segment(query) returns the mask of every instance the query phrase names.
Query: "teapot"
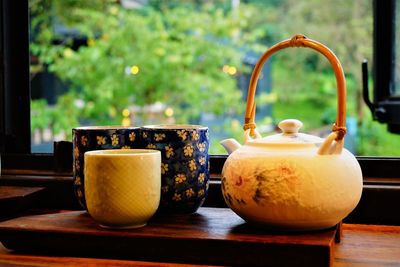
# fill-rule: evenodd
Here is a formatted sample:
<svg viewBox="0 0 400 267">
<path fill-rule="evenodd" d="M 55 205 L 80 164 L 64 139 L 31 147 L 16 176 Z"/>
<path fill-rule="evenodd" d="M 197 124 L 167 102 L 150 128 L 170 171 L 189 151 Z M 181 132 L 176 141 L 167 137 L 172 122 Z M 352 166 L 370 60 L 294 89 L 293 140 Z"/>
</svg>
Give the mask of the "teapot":
<svg viewBox="0 0 400 267">
<path fill-rule="evenodd" d="M 285 40 L 269 48 L 260 58 L 254 68 L 249 85 L 244 125 L 244 145 L 240 145 L 235 139 L 228 139 L 221 142 L 229 154 L 222 171 L 222 191 L 225 202 L 237 214 L 249 223 L 269 229 L 274 229 L 296 231 L 326 229 L 335 226 L 355 208 L 361 198 L 362 188 L 362 174 L 360 166 L 353 154 L 344 148 L 344 137 L 346 133 L 345 120 L 345 107 L 346 90 L 344 74 L 340 62 L 333 52 L 323 44 L 308 38 L 303 35 L 296 35 L 290 39 Z M 308 47 L 321 53 L 328 59 L 334 71 L 336 78 L 338 99 L 337 104 L 338 109 L 336 121 L 333 125 L 332 131 L 325 139 L 299 132 L 303 122 L 295 119 L 282 120 L 278 125 L 282 133 L 269 136 L 262 138 L 257 129 L 254 121 L 256 106 L 254 98 L 258 79 L 263 65 L 272 54 L 282 49 L 290 47 Z"/>
</svg>

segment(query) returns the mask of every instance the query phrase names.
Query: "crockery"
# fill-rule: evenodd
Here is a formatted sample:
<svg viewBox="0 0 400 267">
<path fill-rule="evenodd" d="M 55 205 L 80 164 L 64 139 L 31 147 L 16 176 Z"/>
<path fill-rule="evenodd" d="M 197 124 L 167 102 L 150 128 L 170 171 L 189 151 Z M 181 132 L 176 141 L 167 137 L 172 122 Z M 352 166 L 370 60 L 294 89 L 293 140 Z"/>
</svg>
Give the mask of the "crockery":
<svg viewBox="0 0 400 267">
<path fill-rule="evenodd" d="M 191 213 L 196 211 L 202 204 L 207 196 L 209 177 L 209 158 L 208 151 L 209 145 L 208 128 L 200 125 L 150 125 L 142 127 L 140 131 L 142 147 L 161 151 L 162 157 L 161 174 L 162 172 L 162 181 L 160 211 Z"/>
<path fill-rule="evenodd" d="M 138 143 L 139 127 L 107 126 L 89 126 L 87 127 L 80 127 L 72 129 L 73 135 L 73 167 L 74 189 L 75 194 L 79 202 L 83 208 L 86 208 L 85 192 L 84 187 L 84 153 L 88 151 L 110 149 L 133 148 L 138 148 Z"/>
<path fill-rule="evenodd" d="M 361 169 L 355 157 L 347 150 L 343 148 L 346 131 L 345 122 L 345 103 L 346 91 L 344 74 L 340 62 L 330 49 L 318 42 L 309 39 L 302 35 L 296 35 L 291 39 L 283 41 L 273 46 L 264 53 L 255 66 L 250 82 L 245 116 L 244 135 L 245 144 L 241 146 L 234 139 L 229 139 L 222 142 L 230 154 L 224 165 L 222 173 L 222 190 L 225 201 L 234 211 L 248 222 L 268 228 L 274 228 L 290 230 L 311 230 L 331 227 L 338 223 L 352 211 L 360 200 L 362 189 L 362 176 Z M 338 102 L 338 110 L 336 122 L 333 126 L 332 133 L 325 139 L 310 135 L 298 133 L 302 123 L 297 120 L 285 120 L 278 124 L 283 133 L 262 138 L 257 131 L 254 121 L 255 113 L 255 104 L 254 97 L 258 78 L 263 65 L 270 56 L 277 51 L 290 47 L 309 47 L 323 54 L 330 62 L 334 70 L 337 82 Z"/>
<path fill-rule="evenodd" d="M 144 226 L 147 222 L 154 214 L 159 206 L 161 183 L 161 154 L 158 150 L 135 149 L 121 149 L 119 150 L 106 150 L 90 151 L 85 153 L 85 194 L 88 213 L 103 227 L 114 228 L 135 228 Z"/>
</svg>

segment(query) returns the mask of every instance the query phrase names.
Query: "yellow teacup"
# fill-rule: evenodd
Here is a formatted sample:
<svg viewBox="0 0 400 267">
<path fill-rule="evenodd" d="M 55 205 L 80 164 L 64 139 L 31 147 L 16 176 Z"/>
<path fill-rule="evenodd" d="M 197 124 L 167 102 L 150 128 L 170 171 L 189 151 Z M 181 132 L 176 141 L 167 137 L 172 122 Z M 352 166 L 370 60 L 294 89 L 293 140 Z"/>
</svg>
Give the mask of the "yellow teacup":
<svg viewBox="0 0 400 267">
<path fill-rule="evenodd" d="M 112 228 L 135 228 L 144 226 L 147 222 L 154 214 L 159 206 L 161 186 L 161 155 L 160 151 L 147 149 L 116 149 L 111 150 L 99 150 L 86 152 L 84 162 L 85 179 L 84 183 L 87 208 L 90 215 L 96 221 L 103 227 Z"/>
</svg>

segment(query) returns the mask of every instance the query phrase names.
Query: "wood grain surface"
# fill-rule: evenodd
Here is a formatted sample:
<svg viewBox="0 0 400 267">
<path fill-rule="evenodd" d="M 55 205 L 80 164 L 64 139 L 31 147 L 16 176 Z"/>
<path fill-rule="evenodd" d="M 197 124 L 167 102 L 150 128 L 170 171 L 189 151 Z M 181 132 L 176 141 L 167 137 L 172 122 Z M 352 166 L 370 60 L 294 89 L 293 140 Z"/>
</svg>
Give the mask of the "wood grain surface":
<svg viewBox="0 0 400 267">
<path fill-rule="evenodd" d="M 0 219 L 3 219 L 11 217 L 26 209 L 30 208 L 39 197 L 43 193 L 45 189 L 44 187 L 30 187 L 10 186 L 0 185 Z"/>
<path fill-rule="evenodd" d="M 343 267 L 348 266 L 359 267 L 400 266 L 400 227 L 398 226 L 365 225 L 353 224 L 344 224 L 343 229 L 343 237 L 340 244 L 337 245 L 335 249 L 335 267 Z"/>
<path fill-rule="evenodd" d="M 77 211 L 22 217 L 0 223 L 0 240 L 6 248 L 15 250 L 19 252 L 45 256 L 50 255 L 61 257 L 69 256 L 124 260 L 131 259 L 138 261 L 211 264 L 215 265 L 280 266 L 331 266 L 333 261 L 333 252 L 336 229 L 303 233 L 271 232 L 254 228 L 246 223 L 229 209 L 213 208 L 201 208 L 197 213 L 186 215 L 157 215 L 143 228 L 127 230 L 113 230 L 100 228 L 85 211 Z"/>
</svg>

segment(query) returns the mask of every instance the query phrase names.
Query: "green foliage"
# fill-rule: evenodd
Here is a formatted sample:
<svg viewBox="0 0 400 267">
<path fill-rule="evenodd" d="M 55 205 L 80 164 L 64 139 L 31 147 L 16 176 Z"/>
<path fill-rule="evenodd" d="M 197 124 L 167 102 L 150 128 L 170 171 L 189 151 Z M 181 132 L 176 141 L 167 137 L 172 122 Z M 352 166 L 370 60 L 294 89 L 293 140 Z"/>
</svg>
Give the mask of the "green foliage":
<svg viewBox="0 0 400 267">
<path fill-rule="evenodd" d="M 392 156 L 400 156 L 400 150 L 398 149 L 400 146 L 400 139 L 398 135 L 389 133 L 386 128 L 386 126 L 373 121 L 369 118 L 362 121 L 359 130 L 357 137 L 357 155 L 369 155 Z"/>
<path fill-rule="evenodd" d="M 58 134 L 63 131 L 67 131 L 69 135 L 71 131 L 70 125 L 78 125 L 79 111 L 76 107 L 75 99 L 72 94 L 66 94 L 58 98 L 59 105 L 55 106 L 49 106 L 45 99 L 31 100 L 31 129 L 38 130 L 42 131 L 46 129 L 50 128 L 54 134 Z M 60 111 L 60 107 L 65 108 Z"/>
<path fill-rule="evenodd" d="M 177 123 L 196 122 L 202 112 L 220 115 L 228 114 L 233 117 L 242 116 L 245 104 L 237 87 L 236 76 L 222 71 L 223 66 L 235 66 L 239 74 L 251 71 L 242 62 L 244 53 L 248 51 L 263 53 L 266 47 L 298 33 L 302 33 L 329 46 L 340 60 L 346 75 L 347 89 L 347 116 L 356 117 L 359 124 L 356 154 L 361 155 L 397 155 L 398 137 L 387 133 L 385 127 L 374 122 L 366 113 L 360 92 L 361 78 L 360 63 L 365 58 L 372 60 L 372 11 L 370 1 L 359 0 L 351 1 L 344 0 L 325 2 L 318 0 L 301 1 L 293 0 L 276 1 L 243 0 L 238 7 L 233 7 L 230 1 L 201 1 L 195 0 L 177 1 L 150 0 L 148 5 L 132 10 L 124 9 L 116 0 L 30 0 L 33 32 L 31 52 L 38 57 L 39 62 L 69 85 L 70 90 L 58 99 L 56 106 L 50 107 L 42 100 L 32 101 L 32 129 L 52 128 L 53 132 L 64 131 L 69 134 L 71 128 L 83 123 L 100 124 L 120 124 L 122 120 L 122 110 L 129 107 L 143 106 L 159 102 L 174 109 L 174 116 Z M 290 117 L 301 119 L 304 123 L 306 131 L 323 128 L 334 122 L 336 115 L 336 81 L 331 67 L 326 59 L 311 49 L 298 48 L 281 51 L 272 57 L 272 80 L 273 94 L 261 94 L 257 99 L 258 106 L 273 105 L 273 114 L 258 122 L 259 126 Z M 240 140 L 243 134 L 241 122 L 233 119 L 217 125 L 230 135 Z M 69 36 L 59 36 L 54 26 L 65 25 L 75 31 Z M 76 49 L 72 41 L 73 36 L 87 39 L 87 45 Z M 216 140 L 212 140 L 211 154 L 225 153 Z M 140 121 L 147 122 L 144 113 Z"/>
<path fill-rule="evenodd" d="M 42 29 L 36 37 L 31 49 L 32 53 L 38 55 L 41 63 L 48 65 L 50 70 L 70 86 L 70 90 L 65 94 L 64 99 L 74 99 L 84 103 L 78 107 L 72 101 L 58 101 L 56 109 L 60 111 L 59 117 L 71 106 L 79 112 L 69 113 L 70 122 L 89 121 L 95 124 L 120 124 L 122 110 L 131 106 L 143 106 L 159 102 L 174 108 L 174 115 L 178 123 L 185 123 L 196 120 L 202 111 L 217 114 L 239 112 L 244 108 L 240 105 L 241 93 L 236 86 L 236 77 L 221 71 L 224 64 L 234 66 L 240 71 L 248 71 L 242 64 L 243 50 L 239 48 L 245 43 L 249 45 L 254 44 L 257 38 L 248 30 L 246 21 L 258 10 L 254 8 L 242 9 L 234 14 L 217 9 L 208 13 L 211 7 L 206 5 L 201 9 L 179 7 L 160 11 L 150 8 L 135 10 L 128 10 L 108 1 L 102 1 L 100 7 L 93 9 L 92 1 L 80 5 L 75 1 L 61 2 L 57 1 L 52 6 L 52 10 L 59 20 L 72 27 L 81 35 L 88 37 L 87 46 L 81 47 L 76 51 L 71 48 L 71 41 L 67 40 L 57 46 L 51 41 L 56 38 L 49 22 L 54 17 L 49 17 L 47 21 L 41 16 L 34 20 L 34 25 Z M 72 125 L 63 120 L 54 124 L 68 132 Z M 64 14 L 70 14 L 69 20 L 59 12 L 61 4 L 64 8 Z M 132 67 L 136 68 L 135 73 L 129 73 Z M 37 1 L 37 5 L 42 2 L 47 1 Z"/>
<path fill-rule="evenodd" d="M 286 0 L 281 4 L 282 16 L 288 21 L 281 24 L 281 30 L 285 36 L 291 36 L 297 33 L 301 33 L 330 47 L 340 60 L 346 75 L 348 96 L 347 101 L 348 105 L 347 114 L 358 117 L 362 120 L 364 105 L 359 93 L 361 89 L 361 72 L 360 65 L 364 58 L 372 60 L 372 11 L 371 2 L 362 0 L 349 1 L 345 0 L 331 1 L 310 0 L 308 1 Z M 299 77 L 306 76 L 311 72 L 332 77 L 333 84 L 335 84 L 332 68 L 324 57 L 309 49 L 300 52 L 296 49 L 283 51 L 277 55 L 279 61 L 283 62 L 287 71 L 297 78 L 282 81 L 288 89 L 286 93 L 291 95 L 292 90 L 297 90 L 299 82 L 303 83 L 303 80 L 299 80 Z M 309 93 L 323 87 L 328 88 L 323 84 L 326 83 L 321 81 L 317 83 L 307 83 Z M 325 95 L 321 94 L 318 98 L 324 101 Z M 313 80 L 317 82 L 318 78 Z M 304 83 L 309 81 L 304 80 Z"/>
<path fill-rule="evenodd" d="M 33 100 L 31 103 L 31 111 L 32 109 L 31 116 L 31 128 L 35 130 L 35 129 L 42 130 L 46 129 L 51 123 L 52 121 L 51 112 L 47 104 L 47 101 L 43 99 L 38 99 L 40 100 Z"/>
</svg>

